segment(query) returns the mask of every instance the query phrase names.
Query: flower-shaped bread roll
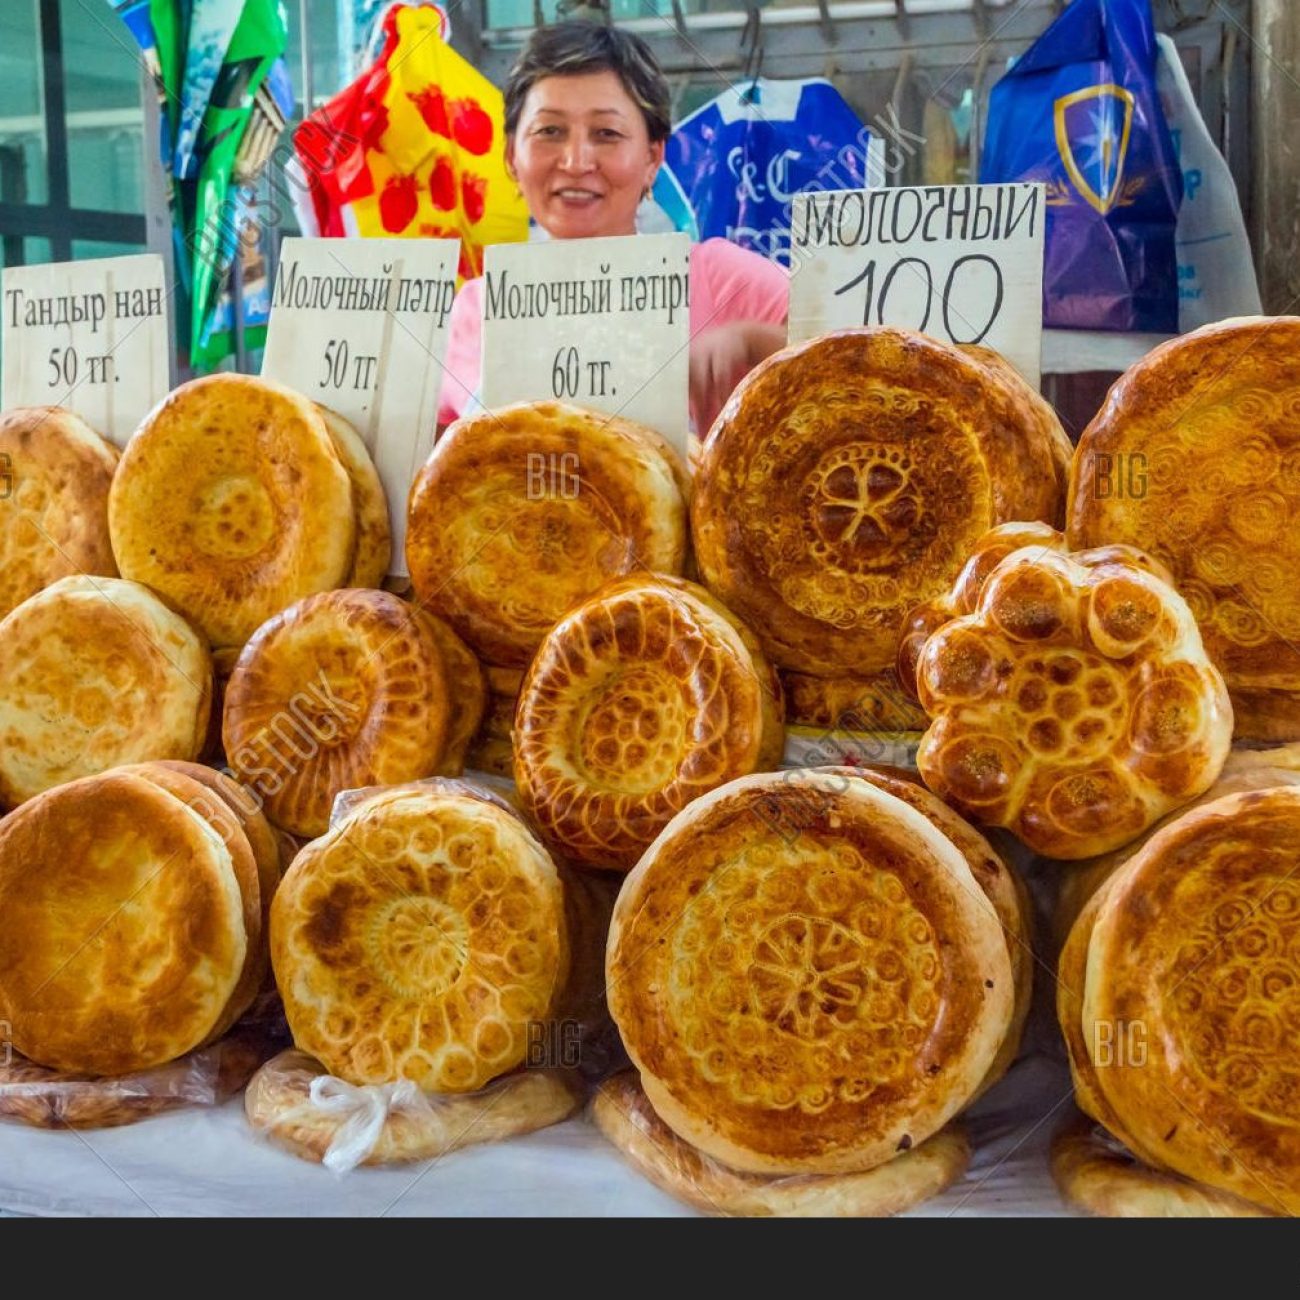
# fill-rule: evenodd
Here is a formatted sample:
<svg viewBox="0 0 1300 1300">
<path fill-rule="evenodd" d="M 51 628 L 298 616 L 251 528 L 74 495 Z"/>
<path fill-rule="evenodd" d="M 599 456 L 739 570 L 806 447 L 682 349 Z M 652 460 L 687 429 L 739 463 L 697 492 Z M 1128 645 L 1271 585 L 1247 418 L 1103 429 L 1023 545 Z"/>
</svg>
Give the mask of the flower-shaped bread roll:
<svg viewBox="0 0 1300 1300">
<path fill-rule="evenodd" d="M 917 764 L 928 786 L 963 813 L 986 824 L 1006 826 L 1045 857 L 1075 859 L 1107 851 L 1134 838 L 1161 816 L 1209 788 L 1227 758 L 1233 717 L 1222 678 L 1209 661 L 1190 610 L 1148 557 L 1126 546 L 1070 554 L 1058 533 L 1006 553 L 990 569 L 985 556 L 1006 551 L 1007 530 L 995 530 L 977 547 L 944 610 L 921 609 L 908 620 L 913 629 L 939 622 L 939 612 L 954 615 L 926 635 L 917 655 L 916 683 L 920 700 L 932 720 L 919 749 Z"/>
</svg>

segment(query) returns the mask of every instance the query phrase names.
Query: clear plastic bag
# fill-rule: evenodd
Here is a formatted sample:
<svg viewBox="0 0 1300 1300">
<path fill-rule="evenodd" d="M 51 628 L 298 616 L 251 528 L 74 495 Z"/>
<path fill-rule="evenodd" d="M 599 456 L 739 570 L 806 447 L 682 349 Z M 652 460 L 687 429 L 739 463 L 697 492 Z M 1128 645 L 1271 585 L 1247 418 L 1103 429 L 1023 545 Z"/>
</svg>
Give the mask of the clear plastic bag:
<svg viewBox="0 0 1300 1300">
<path fill-rule="evenodd" d="M 467 1145 L 496 1141 L 558 1123 L 576 1111 L 582 1103 L 582 1089 L 568 1072 L 547 1069 L 514 1071 L 472 1094 L 426 1094 L 410 1081 L 358 1087 L 325 1073 L 317 1060 L 294 1049 L 273 1058 L 256 1073 L 245 1094 L 245 1113 L 254 1129 L 284 1149 L 340 1174 L 364 1165 L 381 1165 L 434 1159 Z"/>
<path fill-rule="evenodd" d="M 130 1124 L 182 1106 L 216 1106 L 242 1090 L 264 1060 L 282 1047 L 287 1036 L 281 1019 L 272 1014 L 248 1018 L 218 1042 L 196 1050 L 168 1064 L 123 1076 L 106 1078 L 57 1071 L 27 1060 L 15 1051 L 0 1052 L 0 1118 L 42 1128 L 105 1128 Z"/>
</svg>

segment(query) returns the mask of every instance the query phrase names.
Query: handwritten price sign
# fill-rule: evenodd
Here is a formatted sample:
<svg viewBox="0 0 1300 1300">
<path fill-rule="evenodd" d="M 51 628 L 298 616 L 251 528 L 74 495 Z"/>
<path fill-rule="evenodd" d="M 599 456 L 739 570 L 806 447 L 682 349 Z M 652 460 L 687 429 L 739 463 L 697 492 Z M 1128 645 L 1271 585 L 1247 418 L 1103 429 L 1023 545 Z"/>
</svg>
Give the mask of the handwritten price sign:
<svg viewBox="0 0 1300 1300">
<path fill-rule="evenodd" d="M 839 328 L 881 324 L 912 328 L 953 344 L 981 344 L 1002 353 L 1035 388 L 1040 379 L 1045 194 L 1041 183 L 837 191 L 797 195 L 794 206 L 790 324 L 791 342 Z"/>
<path fill-rule="evenodd" d="M 168 317 L 162 260 L 156 254 L 5 269 L 3 276 L 3 406 L 56 405 L 73 411 L 119 447 L 124 447 L 146 415 L 170 390 Z"/>
<path fill-rule="evenodd" d="M 374 460 L 387 496 L 392 533 L 394 573 L 404 573 L 405 506 L 413 478 L 432 449 L 448 321 L 455 292 L 458 240 L 294 239 L 284 241 L 272 309 L 262 373 L 339 412 L 357 428 Z"/>
<path fill-rule="evenodd" d="M 688 434 L 689 240 L 686 235 L 667 234 L 493 246 L 486 251 L 482 400 L 486 407 L 551 398 L 632 419 L 657 430 L 686 456 Z"/>
</svg>

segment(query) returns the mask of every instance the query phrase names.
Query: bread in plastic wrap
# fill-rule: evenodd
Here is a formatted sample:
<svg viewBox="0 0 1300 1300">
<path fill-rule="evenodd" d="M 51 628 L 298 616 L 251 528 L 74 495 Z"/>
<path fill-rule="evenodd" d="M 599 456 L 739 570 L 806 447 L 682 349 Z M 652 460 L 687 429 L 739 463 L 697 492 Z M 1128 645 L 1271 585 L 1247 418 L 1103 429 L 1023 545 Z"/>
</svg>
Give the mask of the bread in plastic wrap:
<svg viewBox="0 0 1300 1300">
<path fill-rule="evenodd" d="M 331 1076 L 311 1057 L 296 1049 L 283 1052 L 264 1065 L 251 1080 L 245 1095 L 245 1112 L 253 1128 L 298 1157 L 322 1163 L 337 1174 L 364 1165 L 379 1165 L 435 1159 L 468 1145 L 499 1141 L 557 1123 L 575 1112 L 582 1103 L 582 1090 L 574 1078 L 561 1070 L 523 1069 L 496 1079 L 478 1092 L 431 1096 L 409 1081 L 357 1087 Z"/>
</svg>

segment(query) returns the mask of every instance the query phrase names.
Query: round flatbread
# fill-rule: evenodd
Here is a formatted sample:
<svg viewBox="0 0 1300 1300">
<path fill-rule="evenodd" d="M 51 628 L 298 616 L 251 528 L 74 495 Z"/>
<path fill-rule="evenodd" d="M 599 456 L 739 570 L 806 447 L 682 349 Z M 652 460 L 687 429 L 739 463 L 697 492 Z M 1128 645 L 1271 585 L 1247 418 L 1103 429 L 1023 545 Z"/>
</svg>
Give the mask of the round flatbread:
<svg viewBox="0 0 1300 1300">
<path fill-rule="evenodd" d="M 982 1094 L 1005 1074 L 1015 1060 L 1031 1002 L 1035 967 L 1032 926 L 1032 908 L 1027 888 L 1020 876 L 979 832 L 922 785 L 916 775 L 894 767 L 830 768 L 826 770 L 856 775 L 906 803 L 930 821 L 960 850 L 974 879 L 994 907 L 1005 938 L 1014 986 L 1014 1006 L 1008 1032 L 978 1092 Z"/>
<path fill-rule="evenodd" d="M 213 693 L 213 672 L 206 646 L 193 629 L 145 587 L 121 579 L 78 576 L 60 579 L 16 608 L 0 624 L 0 801 L 12 807 L 56 785 L 128 763 L 152 759 L 194 760 L 203 748 Z"/>
<path fill-rule="evenodd" d="M 634 1071 L 625 1071 L 603 1082 L 594 1096 L 590 1113 L 598 1128 L 631 1164 L 655 1185 L 707 1214 L 761 1217 L 886 1217 L 902 1213 L 937 1195 L 963 1176 L 970 1159 L 971 1147 L 960 1127 L 952 1124 L 923 1143 L 866 1172 L 796 1177 L 740 1173 L 712 1160 L 685 1143 L 662 1122 L 651 1107 Z"/>
<path fill-rule="evenodd" d="M 424 607 L 446 618 L 479 657 L 491 664 L 525 667 L 547 631 L 569 610 L 610 580 L 639 571 L 680 574 L 688 545 L 681 461 L 658 434 L 630 421 L 553 402 L 519 404 L 461 419 L 447 429 L 417 478 L 411 493 L 406 555 L 416 594 Z"/>
<path fill-rule="evenodd" d="M 219 796 L 234 815 L 248 840 L 256 862 L 259 886 L 259 898 L 264 921 L 268 921 L 271 902 L 282 875 L 279 843 L 276 832 L 263 813 L 257 801 L 246 787 L 225 773 L 200 764 L 174 761 L 163 761 L 157 765 L 176 771 L 205 786 Z"/>
<path fill-rule="evenodd" d="M 214 1044 L 167 1066 L 122 1077 L 100 1078 L 87 1074 L 52 1070 L 33 1063 L 12 1052 L 0 1056 L 0 1116 L 43 1129 L 91 1129 L 123 1126 L 188 1105 L 213 1105 L 244 1089 L 265 1057 L 265 1038 L 259 1031 L 240 1029 Z"/>
<path fill-rule="evenodd" d="M 1269 1212 L 1229 1194 L 1145 1166 L 1101 1128 L 1082 1117 L 1068 1125 L 1054 1138 L 1051 1150 L 1051 1173 L 1065 1200 L 1089 1213 L 1101 1217 L 1134 1218 L 1274 1218 Z"/>
<path fill-rule="evenodd" d="M 120 453 L 74 413 L 57 407 L 16 408 L 0 415 L 0 618 L 35 593 L 61 578 L 79 574 L 118 576 L 108 529 L 108 495 Z"/>
<path fill-rule="evenodd" d="M 388 1083 L 407 1077 L 429 1092 L 470 1092 L 524 1061 L 530 1025 L 547 1020 L 568 975 L 568 948 L 561 883 L 549 856 L 520 819 L 488 799 L 432 788 L 372 799 L 299 853 L 281 885 L 272 908 L 271 957 L 295 1044 L 321 1062 L 329 1072 L 353 1084 Z"/>
<path fill-rule="evenodd" d="M 304 596 L 342 586 L 351 570 L 356 542 L 355 510 L 348 475 L 314 404 L 285 388 L 247 375 L 221 374 L 195 380 L 177 389 L 149 415 L 125 451 L 110 494 L 109 518 L 113 549 L 123 576 L 148 584 L 187 616 L 215 647 L 241 647 L 262 623 Z"/>
<path fill-rule="evenodd" d="M 544 638 L 521 689 L 514 734 L 516 779 L 524 809 L 552 847 L 573 863 L 628 871 L 667 822 L 694 798 L 736 777 L 777 766 L 783 745 L 780 688 L 754 637 L 707 592 L 678 578 L 629 578 L 606 587 L 562 619 Z"/>
<path fill-rule="evenodd" d="M 1300 588 L 1295 581 L 1300 555 L 1300 316 L 1240 318 L 1210 325 L 1157 347 L 1119 378 L 1101 410 L 1082 435 L 1071 474 L 1067 528 L 1073 548 L 1128 542 L 1166 562 L 1197 620 L 1210 658 L 1225 676 L 1236 714 L 1236 735 L 1249 739 L 1300 740 Z"/>
<path fill-rule="evenodd" d="M 422 1099 L 420 1105 L 389 1108 L 373 1149 L 360 1163 L 369 1166 L 435 1159 L 467 1146 L 504 1140 L 562 1122 L 581 1106 L 581 1090 L 560 1071 L 528 1070 L 510 1074 L 474 1094 Z M 300 1051 L 290 1049 L 265 1064 L 254 1077 L 245 1094 L 245 1112 L 252 1127 L 283 1148 L 304 1159 L 321 1163 L 344 1124 L 363 1108 L 360 1103 L 353 1112 L 326 1111 L 310 1100 L 312 1082 L 326 1073 L 320 1063 Z"/>
<path fill-rule="evenodd" d="M 54 1069 L 102 1075 L 124 1074 L 176 1059 L 208 1039 L 235 991 L 246 958 L 243 900 L 228 849 L 206 820 L 176 797 L 139 776 L 114 772 L 75 781 L 40 795 L 0 822 L 0 957 L 0 1019 L 8 1023 L 14 1047 L 28 1059 Z"/>
<path fill-rule="evenodd" d="M 1100 1093 L 1151 1162 L 1275 1211 L 1300 1214 L 1300 1135 L 1294 1103 L 1300 1083 L 1300 883 L 1300 790 L 1293 786 L 1229 795 L 1185 814 L 1152 838 L 1104 887 L 1088 943 L 1081 1023 Z"/>
<path fill-rule="evenodd" d="M 955 616 L 927 635 L 915 671 L 920 700 L 932 720 L 917 753 L 917 766 L 929 788 L 974 821 L 1006 827 L 1038 853 L 1054 859 L 1080 859 L 1108 851 L 1133 839 L 1162 816 L 1211 787 L 1226 759 L 1231 745 L 1232 711 L 1221 676 L 1208 659 L 1188 605 L 1141 554 L 1121 545 L 1071 554 L 1060 536 L 1006 553 L 975 591 L 968 573 L 980 570 L 980 544 L 948 603 Z M 988 545 L 1000 552 L 1005 537 L 995 532 Z"/>
<path fill-rule="evenodd" d="M 307 597 L 264 624 L 246 647 L 227 686 L 223 729 L 224 749 L 233 773 L 258 796 L 270 821 L 299 836 L 314 837 L 327 830 L 333 799 L 343 790 L 412 780 L 432 773 L 443 760 L 452 708 L 445 663 L 426 622 L 405 602 L 383 591 L 348 589 Z"/>
<path fill-rule="evenodd" d="M 487 689 L 482 671 L 475 656 L 444 620 L 417 607 L 412 608 L 437 647 L 447 684 L 450 710 L 442 760 L 437 770 L 439 775 L 458 777 L 463 770 L 470 745 L 482 726 L 487 702 Z"/>
<path fill-rule="evenodd" d="M 352 566 L 344 586 L 357 588 L 380 588 L 388 572 L 392 556 L 392 541 L 387 500 L 379 474 L 361 436 L 351 423 L 329 408 L 316 404 L 335 452 L 347 473 L 351 486 L 355 510 L 356 544 Z"/>
<path fill-rule="evenodd" d="M 208 1041 L 215 1041 L 227 1032 L 251 1006 L 264 983 L 269 964 L 258 865 L 249 841 L 236 816 L 221 797 L 207 785 L 162 763 L 145 763 L 116 769 L 122 772 L 142 777 L 171 794 L 204 819 L 220 838 L 229 855 L 242 900 L 242 920 L 246 942 L 244 962 L 238 982 L 225 1009 L 210 1034 Z"/>
<path fill-rule="evenodd" d="M 735 1169 L 760 1173 L 843 1173 L 871 1169 L 926 1140 L 963 1108 L 985 1079 L 1012 1024 L 1014 986 L 1008 949 L 997 915 L 959 850 L 933 823 L 898 798 L 847 772 L 804 771 L 743 777 L 694 801 L 671 821 L 624 883 L 615 908 L 605 968 L 610 1009 L 654 1110 L 682 1139 Z"/>
<path fill-rule="evenodd" d="M 1061 507 L 1055 468 L 1047 448 L 1002 379 L 961 352 L 918 334 L 884 327 L 833 332 L 779 351 L 749 373 L 733 393 L 706 442 L 691 512 L 695 553 L 706 585 L 757 633 L 768 655 L 779 667 L 822 676 L 871 676 L 892 666 L 905 616 L 912 607 L 949 587 L 975 541 L 989 528 L 1012 519 L 1054 521 Z"/>
</svg>

